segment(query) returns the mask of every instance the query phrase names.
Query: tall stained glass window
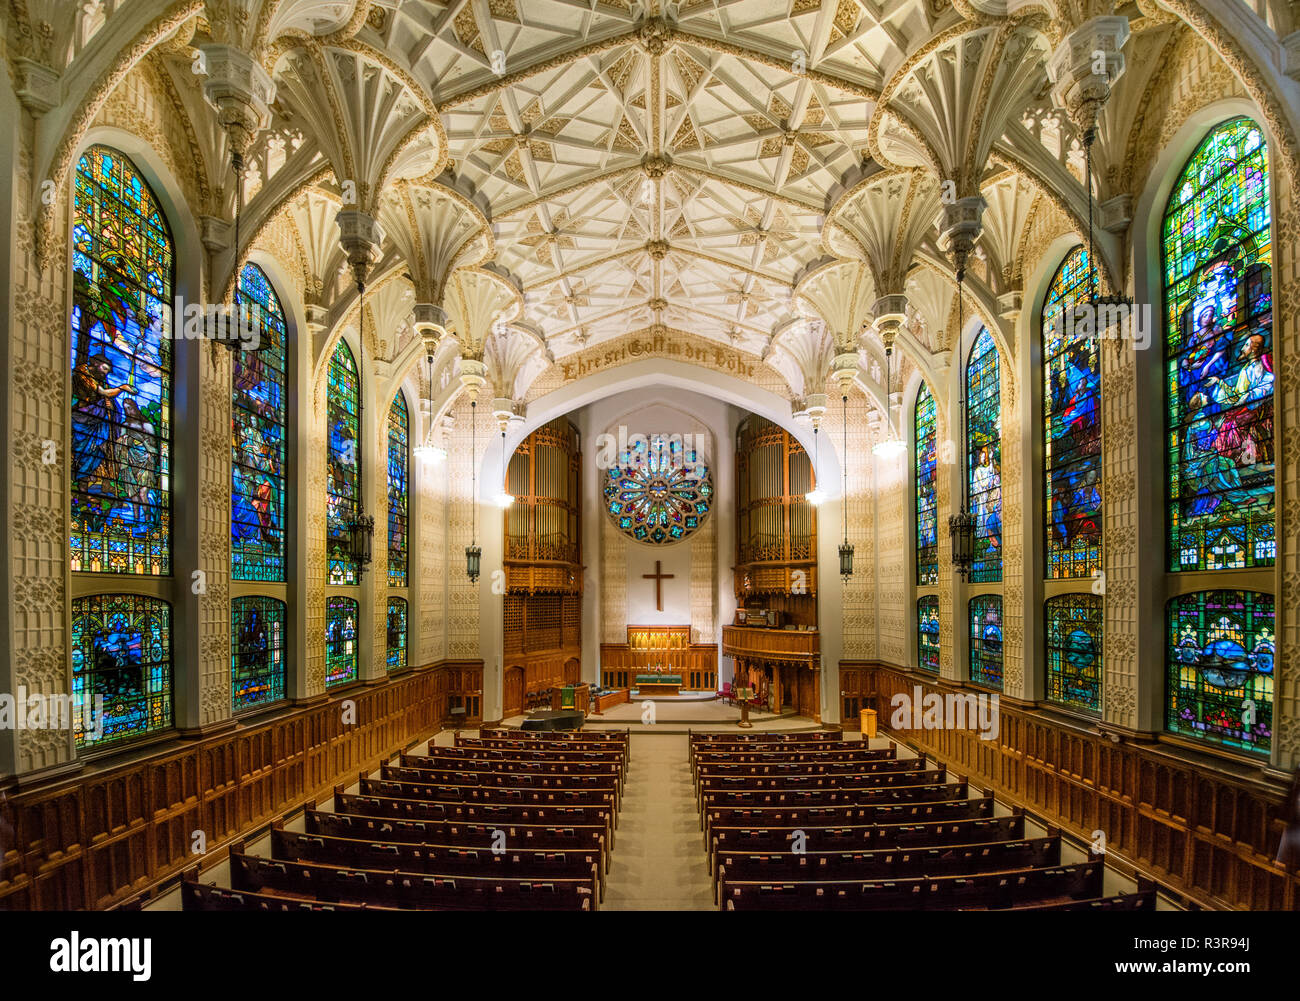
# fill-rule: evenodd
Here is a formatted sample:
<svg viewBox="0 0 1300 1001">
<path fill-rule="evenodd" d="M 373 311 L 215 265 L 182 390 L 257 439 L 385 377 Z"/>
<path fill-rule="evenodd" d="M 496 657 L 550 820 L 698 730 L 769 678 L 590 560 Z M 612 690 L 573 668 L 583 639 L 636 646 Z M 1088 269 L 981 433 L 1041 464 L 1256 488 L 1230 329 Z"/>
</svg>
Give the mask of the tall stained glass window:
<svg viewBox="0 0 1300 1001">
<path fill-rule="evenodd" d="M 387 609 L 387 669 L 391 672 L 402 670 L 407 666 L 407 634 L 408 604 L 406 600 L 399 598 L 389 598 Z"/>
<path fill-rule="evenodd" d="M 72 571 L 157 576 L 170 575 L 170 435 L 172 380 L 171 317 L 174 274 L 173 243 L 168 224 L 150 188 L 127 158 L 112 148 L 94 145 L 81 156 L 74 176 L 71 345 L 71 567 Z"/>
<path fill-rule="evenodd" d="M 286 603 L 273 598 L 258 595 L 233 598 L 231 605 L 232 636 L 231 673 L 232 711 L 239 712 L 283 700 L 286 696 L 286 668 L 285 653 Z"/>
<path fill-rule="evenodd" d="M 1047 698 L 1051 701 L 1089 711 L 1101 711 L 1103 601 L 1101 597 L 1093 594 L 1065 594 L 1048 599 L 1046 603 L 1046 664 Z"/>
<path fill-rule="evenodd" d="M 1270 205 L 1267 147 L 1260 127 L 1246 117 L 1219 124 L 1200 144 L 1174 185 L 1163 222 L 1165 282 L 1164 314 L 1167 411 L 1169 570 L 1196 571 L 1275 565 L 1273 403 L 1274 375 L 1272 329 Z"/>
<path fill-rule="evenodd" d="M 917 586 L 938 585 L 937 496 L 936 490 L 937 446 L 937 426 L 935 402 L 927 386 L 922 382 L 916 401 L 914 423 L 915 441 L 916 566 Z"/>
<path fill-rule="evenodd" d="M 710 472 L 704 460 L 696 455 L 694 449 L 685 451 L 681 435 L 645 439 L 624 453 L 619 464 L 607 470 L 604 489 L 606 510 L 617 527 L 635 541 L 652 544 L 673 544 L 693 534 L 709 513 L 713 491 Z"/>
<path fill-rule="evenodd" d="M 1078 246 L 1067 256 L 1054 278 L 1044 302 L 1041 318 L 1043 342 L 1043 410 L 1045 501 L 1047 510 L 1046 537 L 1046 577 L 1053 580 L 1091 578 L 1101 570 L 1101 492 L 1100 373 L 1098 339 L 1087 332 L 1092 328 L 1066 322 L 1088 291 L 1089 265 L 1086 247 Z"/>
<path fill-rule="evenodd" d="M 1267 755 L 1271 749 L 1275 636 L 1274 600 L 1271 595 L 1247 591 L 1218 590 L 1178 596 L 1167 605 L 1169 660 L 1167 684 L 1167 727 L 1172 732 L 1205 739 L 1234 749 Z"/>
<path fill-rule="evenodd" d="M 327 535 L 328 583 L 332 585 L 351 585 L 359 583 L 359 571 L 348 550 L 348 525 L 357 514 L 360 498 L 360 385 L 357 367 L 352 353 L 345 342 L 340 340 L 330 361 L 327 392 L 328 449 L 327 462 Z"/>
<path fill-rule="evenodd" d="M 253 314 L 261 343 L 260 351 L 235 351 L 232 380 L 232 542 L 231 547 L 232 579 L 246 581 L 285 582 L 285 488 L 284 471 L 286 455 L 285 384 L 286 322 L 281 304 L 266 275 L 257 265 L 245 264 L 240 277 L 240 306 Z"/>
<path fill-rule="evenodd" d="M 1002 580 L 1002 530 L 1000 392 L 998 352 L 991 333 L 983 327 L 974 344 L 967 367 L 967 464 L 971 510 L 975 517 L 974 557 L 969 579 L 974 582 L 997 582 Z"/>
<path fill-rule="evenodd" d="M 359 651 L 357 638 L 359 607 L 357 600 L 332 594 L 326 602 L 326 688 L 354 681 L 359 677 Z"/>
<path fill-rule="evenodd" d="M 1000 689 L 1003 682 L 1003 650 L 1002 599 L 1001 595 L 980 595 L 970 599 L 969 606 L 970 636 L 970 680 L 974 683 Z"/>
<path fill-rule="evenodd" d="M 922 596 L 917 603 L 918 653 L 918 660 L 921 670 L 939 671 L 940 642 L 939 637 L 939 600 L 936 595 Z"/>
<path fill-rule="evenodd" d="M 387 491 L 388 499 L 388 583 L 390 587 L 406 587 L 408 582 L 408 534 L 409 418 L 404 396 L 399 390 L 389 410 L 388 419 Z"/>
<path fill-rule="evenodd" d="M 112 594 L 75 598 L 72 603 L 72 721 L 77 748 L 91 749 L 165 730 L 173 726 L 173 685 L 170 606 L 160 599 L 134 594 Z"/>
</svg>

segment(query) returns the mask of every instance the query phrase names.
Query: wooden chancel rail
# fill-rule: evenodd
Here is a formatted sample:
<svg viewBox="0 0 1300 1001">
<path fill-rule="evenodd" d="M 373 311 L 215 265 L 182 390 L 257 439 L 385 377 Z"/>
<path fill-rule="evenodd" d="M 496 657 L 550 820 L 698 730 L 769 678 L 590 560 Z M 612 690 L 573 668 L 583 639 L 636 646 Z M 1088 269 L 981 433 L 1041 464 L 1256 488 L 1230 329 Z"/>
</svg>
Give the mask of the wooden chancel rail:
<svg viewBox="0 0 1300 1001">
<path fill-rule="evenodd" d="M 1128 738 L 1115 743 L 1096 729 L 1002 699 L 997 739 L 983 740 L 971 729 L 909 729 L 896 732 L 940 762 L 993 790 L 1002 801 L 1028 809 L 1089 842 L 1097 830 L 1105 831 L 1110 861 L 1149 875 L 1201 906 L 1263 910 L 1300 908 L 1300 878 L 1287 876 L 1274 860 L 1284 829 L 1285 780 L 1267 776 L 1257 764 L 1193 750 L 1161 736 L 1142 743 Z M 879 663 L 845 661 L 840 663 L 846 726 L 856 726 L 856 707 L 877 709 L 881 725 L 888 727 L 894 695 L 914 696 L 914 686 L 943 695 L 967 690 L 940 678 Z"/>
<path fill-rule="evenodd" d="M 94 760 L 76 774 L 10 790 L 0 809 L 0 832 L 13 831 L 0 845 L 0 910 L 82 910 L 107 908 L 194 864 L 194 832 L 203 832 L 210 859 L 220 859 L 231 840 L 268 822 L 309 797 L 326 795 L 341 779 L 375 767 L 418 739 L 434 734 L 458 708 L 457 725 L 477 725 L 480 716 L 482 663 L 450 661 L 408 671 L 373 687 L 356 686 L 308 706 L 287 708 L 281 713 L 189 742 L 179 737 L 129 760 Z M 344 725 L 340 703 L 344 698 L 355 702 L 355 725 Z"/>
<path fill-rule="evenodd" d="M 624 644 L 601 643 L 602 683 L 605 687 L 619 689 L 635 688 L 636 675 L 650 673 L 656 665 L 663 667 L 663 673 L 681 676 L 683 689 L 695 691 L 716 691 L 718 648 L 716 644 L 691 643 L 689 626 L 633 626 L 627 627 L 628 642 Z"/>
</svg>

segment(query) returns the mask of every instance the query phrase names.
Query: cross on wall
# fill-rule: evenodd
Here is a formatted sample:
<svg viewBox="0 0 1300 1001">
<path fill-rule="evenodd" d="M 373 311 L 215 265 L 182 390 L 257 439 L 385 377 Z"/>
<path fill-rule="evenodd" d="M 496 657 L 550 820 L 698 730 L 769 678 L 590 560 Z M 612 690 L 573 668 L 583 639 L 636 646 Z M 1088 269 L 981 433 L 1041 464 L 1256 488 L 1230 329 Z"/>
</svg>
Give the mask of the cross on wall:
<svg viewBox="0 0 1300 1001">
<path fill-rule="evenodd" d="M 661 561 L 657 560 L 656 561 L 654 574 L 643 574 L 642 577 L 648 580 L 652 579 L 655 581 L 656 599 L 656 611 L 663 611 L 662 594 L 662 583 L 664 580 L 675 579 L 675 574 L 665 574 L 661 572 Z"/>
</svg>

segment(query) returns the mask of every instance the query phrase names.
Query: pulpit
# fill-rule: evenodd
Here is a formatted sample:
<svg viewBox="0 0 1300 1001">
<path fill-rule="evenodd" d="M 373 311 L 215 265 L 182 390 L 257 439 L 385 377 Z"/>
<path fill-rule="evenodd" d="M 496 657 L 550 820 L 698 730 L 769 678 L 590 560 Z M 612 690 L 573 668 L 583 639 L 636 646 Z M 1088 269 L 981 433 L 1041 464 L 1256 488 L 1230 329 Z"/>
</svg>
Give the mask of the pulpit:
<svg viewBox="0 0 1300 1001">
<path fill-rule="evenodd" d="M 753 698 L 755 694 L 753 688 L 738 688 L 734 690 L 735 697 L 739 702 L 741 710 L 741 716 L 738 726 L 742 728 L 752 728 L 753 724 L 749 721 L 749 716 L 750 702 Z"/>
</svg>

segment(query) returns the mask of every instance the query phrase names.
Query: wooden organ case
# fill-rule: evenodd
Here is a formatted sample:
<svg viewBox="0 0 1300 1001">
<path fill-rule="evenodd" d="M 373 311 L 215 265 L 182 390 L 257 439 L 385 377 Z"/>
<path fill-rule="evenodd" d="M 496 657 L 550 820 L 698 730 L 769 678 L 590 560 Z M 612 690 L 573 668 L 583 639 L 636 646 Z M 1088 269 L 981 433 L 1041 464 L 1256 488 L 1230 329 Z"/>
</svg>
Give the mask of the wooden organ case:
<svg viewBox="0 0 1300 1001">
<path fill-rule="evenodd" d="M 734 658 L 736 686 L 755 688 L 760 702 L 775 710 L 792 710 L 813 718 L 820 718 L 820 644 L 817 629 L 817 589 L 818 583 L 816 510 L 805 497 L 815 486 L 811 460 L 792 434 L 766 419 L 751 415 L 738 429 L 736 445 L 737 495 L 737 560 L 734 583 L 738 606 L 735 624 L 723 628 L 723 653 Z"/>
<path fill-rule="evenodd" d="M 505 555 L 503 717 L 519 715 L 530 701 L 539 700 L 547 690 L 581 680 L 581 628 L 583 573 L 581 550 L 580 435 L 568 420 L 560 418 L 536 430 L 517 447 L 508 464 L 505 488 L 515 499 L 505 511 Z"/>
</svg>

